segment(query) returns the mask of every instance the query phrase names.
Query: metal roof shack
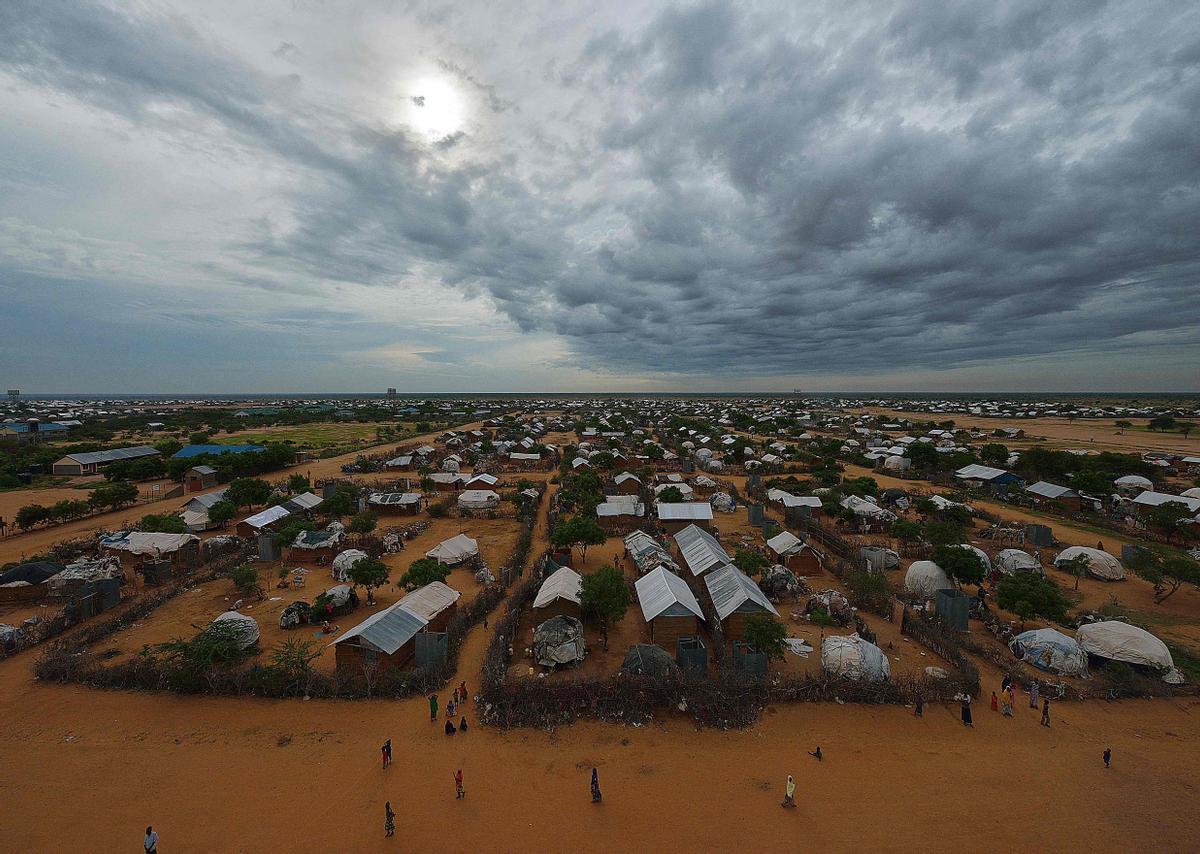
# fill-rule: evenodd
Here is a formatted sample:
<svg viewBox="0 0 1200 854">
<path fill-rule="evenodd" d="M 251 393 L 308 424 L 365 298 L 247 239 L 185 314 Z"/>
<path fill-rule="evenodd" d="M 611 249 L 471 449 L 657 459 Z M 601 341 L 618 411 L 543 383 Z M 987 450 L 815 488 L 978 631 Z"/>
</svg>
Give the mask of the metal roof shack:
<svg viewBox="0 0 1200 854">
<path fill-rule="evenodd" d="M 1025 488 L 1026 492 L 1041 497 L 1049 499 L 1074 498 L 1079 497 L 1078 493 L 1070 488 L 1043 481 L 1039 481 Z"/>
<path fill-rule="evenodd" d="M 398 493 L 372 493 L 367 500 L 369 504 L 380 506 L 398 506 L 402 507 L 407 506 L 418 505 L 423 497 L 422 493 Z"/>
<path fill-rule="evenodd" d="M 674 538 L 684 561 L 695 577 L 722 566 L 730 564 L 732 560 L 715 537 L 693 524 L 675 534 Z"/>
<path fill-rule="evenodd" d="M 719 619 L 723 621 L 733 613 L 767 613 L 778 616 L 778 612 L 766 597 L 756 583 L 733 565 L 727 565 L 706 575 L 705 582 Z"/>
<path fill-rule="evenodd" d="M 136 446 L 132 447 L 93 452 L 84 452 L 67 455 L 54 465 L 58 465 L 65 461 L 72 461 L 82 466 L 101 465 L 118 461 L 141 458 L 160 455 L 158 450 L 148 446 Z"/>
<path fill-rule="evenodd" d="M 789 531 L 782 531 L 781 533 L 768 540 L 766 544 L 771 550 L 781 557 L 792 554 L 796 554 L 803 550 L 804 546 L 804 542 Z"/>
<path fill-rule="evenodd" d="M 655 506 L 658 517 L 661 521 L 711 521 L 713 517 L 711 504 L 704 502 L 693 502 L 671 503 L 656 502 Z"/>
<path fill-rule="evenodd" d="M 435 618 L 448 608 L 453 607 L 462 594 L 440 581 L 434 581 L 408 594 L 397 603 L 403 606 L 428 622 L 432 622 Z"/>
<path fill-rule="evenodd" d="M 699 604 L 684 580 L 661 566 L 637 580 L 635 586 L 641 609 L 647 623 L 659 617 L 693 616 L 704 620 Z"/>
<path fill-rule="evenodd" d="M 392 655 L 428 625 L 428 620 L 414 613 L 399 602 L 371 616 L 336 639 L 330 646 L 338 646 L 352 640 L 357 639 L 361 645 L 386 655 Z"/>
</svg>

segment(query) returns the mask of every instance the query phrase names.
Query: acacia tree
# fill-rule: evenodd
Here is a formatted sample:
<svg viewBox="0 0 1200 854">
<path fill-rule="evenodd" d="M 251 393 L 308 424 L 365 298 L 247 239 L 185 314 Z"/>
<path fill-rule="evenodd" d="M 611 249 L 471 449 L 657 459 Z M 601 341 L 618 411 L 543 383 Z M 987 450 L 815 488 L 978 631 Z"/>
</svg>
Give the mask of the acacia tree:
<svg viewBox="0 0 1200 854">
<path fill-rule="evenodd" d="M 219 527 L 225 527 L 237 514 L 237 507 L 229 500 L 222 499 L 213 504 L 209 509 L 208 513 L 209 521 L 213 524 Z"/>
<path fill-rule="evenodd" d="M 1134 555 L 1126 564 L 1140 577 L 1154 585 L 1155 603 L 1161 603 L 1172 595 L 1185 584 L 1200 586 L 1200 563 L 1190 558 L 1179 555 L 1173 555 L 1155 550 L 1143 550 Z"/>
<path fill-rule="evenodd" d="M 787 635 L 787 630 L 783 623 L 769 616 L 761 614 L 755 614 L 747 618 L 745 625 L 745 641 L 758 652 L 766 655 L 768 659 L 782 660 L 784 656 L 784 640 Z"/>
<path fill-rule="evenodd" d="M 368 603 L 374 604 L 373 590 L 387 583 L 389 579 L 389 569 L 387 565 L 377 558 L 367 558 L 356 561 L 348 570 L 349 579 L 355 584 L 364 586 L 367 591 Z"/>
<path fill-rule="evenodd" d="M 1086 554 L 1081 553 L 1057 565 L 1060 569 L 1068 572 L 1074 576 L 1074 590 L 1078 592 L 1079 586 L 1079 579 L 1086 574 L 1090 566 L 1090 559 Z"/>
<path fill-rule="evenodd" d="M 1144 522 L 1150 528 L 1163 534 L 1169 542 L 1183 530 L 1181 526 L 1192 518 L 1192 513 L 1184 502 L 1169 501 L 1151 508 L 1144 516 Z"/>
<path fill-rule="evenodd" d="M 412 590 L 435 581 L 444 581 L 450 573 L 449 567 L 432 558 L 425 557 L 415 561 L 397 582 L 407 590 Z"/>
<path fill-rule="evenodd" d="M 612 566 L 604 566 L 596 572 L 582 577 L 580 599 L 583 612 L 599 620 L 604 651 L 608 651 L 608 639 L 610 628 L 623 618 L 631 601 L 629 589 L 621 572 Z"/>
</svg>

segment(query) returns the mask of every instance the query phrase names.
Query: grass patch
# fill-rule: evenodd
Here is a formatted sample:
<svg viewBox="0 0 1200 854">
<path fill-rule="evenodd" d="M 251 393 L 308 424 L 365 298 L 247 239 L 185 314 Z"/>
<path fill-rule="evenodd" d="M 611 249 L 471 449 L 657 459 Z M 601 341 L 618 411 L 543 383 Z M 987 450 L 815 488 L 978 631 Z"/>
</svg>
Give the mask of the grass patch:
<svg viewBox="0 0 1200 854">
<path fill-rule="evenodd" d="M 1176 666 L 1184 675 L 1187 681 L 1191 683 L 1200 682 L 1200 656 L 1192 650 L 1170 643 L 1166 643 Z"/>
<path fill-rule="evenodd" d="M 279 427 L 268 430 L 239 432 L 213 439 L 213 444 L 263 444 L 269 442 L 286 442 L 301 448 L 319 449 L 363 442 L 376 442 L 376 429 L 385 426 L 397 428 L 402 426 L 395 424 L 321 423 Z M 410 432 L 406 425 L 404 429 L 405 435 Z"/>
</svg>

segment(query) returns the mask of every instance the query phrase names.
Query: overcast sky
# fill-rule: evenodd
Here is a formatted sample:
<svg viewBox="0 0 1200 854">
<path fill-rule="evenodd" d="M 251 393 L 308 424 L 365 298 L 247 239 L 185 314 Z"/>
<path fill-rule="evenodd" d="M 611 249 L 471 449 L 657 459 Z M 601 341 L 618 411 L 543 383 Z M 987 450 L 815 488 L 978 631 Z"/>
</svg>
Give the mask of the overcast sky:
<svg viewBox="0 0 1200 854">
<path fill-rule="evenodd" d="M 32 392 L 154 392 L 624 390 L 1200 390 L 1200 4 L 1192 2 L 813 2 L 676 4 L 226 0 L 92 3 L 85 0 L 2 0 L 0 13 L 0 383 Z"/>
</svg>

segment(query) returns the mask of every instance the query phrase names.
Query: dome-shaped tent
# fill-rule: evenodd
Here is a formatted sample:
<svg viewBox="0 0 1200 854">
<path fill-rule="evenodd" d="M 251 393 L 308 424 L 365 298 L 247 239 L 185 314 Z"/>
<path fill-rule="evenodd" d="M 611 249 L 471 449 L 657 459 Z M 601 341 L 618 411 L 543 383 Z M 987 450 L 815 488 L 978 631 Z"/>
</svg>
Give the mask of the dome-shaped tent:
<svg viewBox="0 0 1200 854">
<path fill-rule="evenodd" d="M 253 618 L 235 611 L 228 611 L 219 615 L 213 620 L 211 625 L 226 624 L 236 626 L 236 631 L 240 639 L 241 645 L 244 649 L 252 647 L 258 642 L 260 635 L 259 625 Z"/>
<path fill-rule="evenodd" d="M 1087 570 L 1088 574 L 1098 579 L 1106 581 L 1117 581 L 1124 580 L 1126 574 L 1123 566 L 1113 555 L 1095 548 L 1076 546 L 1072 546 L 1062 551 L 1054 560 L 1055 566 L 1061 568 L 1063 564 L 1082 554 L 1087 556 L 1089 562 Z"/>
<path fill-rule="evenodd" d="M 886 656 L 879 647 L 854 634 L 849 636 L 830 636 L 823 639 L 821 650 L 821 663 L 824 670 L 838 677 L 859 681 L 886 681 L 890 676 L 890 665 Z"/>
<path fill-rule="evenodd" d="M 1148 490 L 1152 488 L 1153 484 L 1149 479 L 1139 475 L 1126 475 L 1115 479 L 1114 484 L 1120 491 L 1129 492 L 1135 492 L 1139 490 Z"/>
<path fill-rule="evenodd" d="M 997 569 L 1003 574 L 1010 575 L 1020 572 L 1033 572 L 1044 574 L 1043 568 L 1035 557 L 1027 552 L 1017 549 L 1004 549 L 998 553 L 994 563 Z"/>
<path fill-rule="evenodd" d="M 1054 629 L 1042 628 L 1021 633 L 1012 641 L 1011 648 L 1014 654 L 1042 670 L 1068 676 L 1087 676 L 1087 655 L 1076 640 Z"/>
<path fill-rule="evenodd" d="M 560 664 L 572 664 L 582 661 L 587 653 L 582 622 L 573 616 L 559 615 L 553 617 L 536 627 L 532 646 L 533 656 L 539 665 L 552 668 Z"/>
<path fill-rule="evenodd" d="M 934 562 L 926 560 L 912 562 L 906 573 L 904 583 L 905 589 L 927 598 L 932 598 L 938 589 L 947 589 L 953 586 L 944 570 Z"/>
<path fill-rule="evenodd" d="M 1161 640 L 1137 626 L 1118 621 L 1107 621 L 1082 625 L 1077 631 L 1076 639 L 1085 653 L 1098 657 L 1161 670 L 1171 670 L 1174 666 L 1170 651 Z"/>
<path fill-rule="evenodd" d="M 359 561 L 369 557 L 365 551 L 354 549 L 349 549 L 337 554 L 332 563 L 332 577 L 337 581 L 345 582 L 350 580 L 349 571 L 352 566 Z"/>
</svg>

